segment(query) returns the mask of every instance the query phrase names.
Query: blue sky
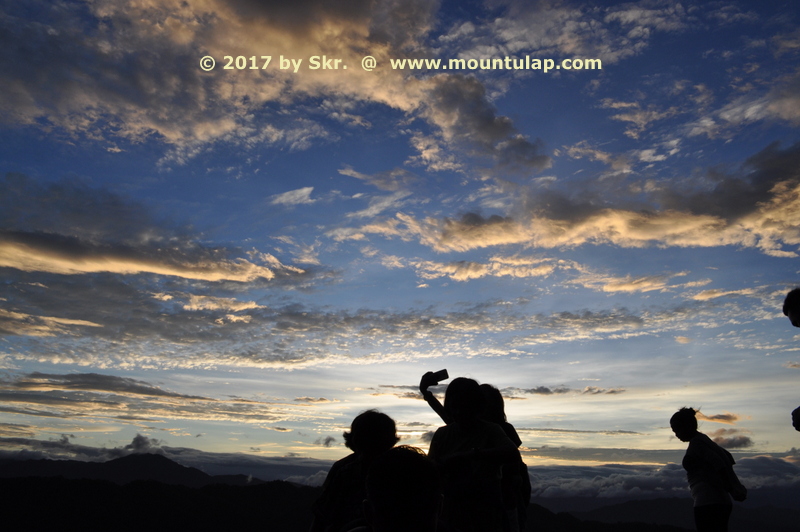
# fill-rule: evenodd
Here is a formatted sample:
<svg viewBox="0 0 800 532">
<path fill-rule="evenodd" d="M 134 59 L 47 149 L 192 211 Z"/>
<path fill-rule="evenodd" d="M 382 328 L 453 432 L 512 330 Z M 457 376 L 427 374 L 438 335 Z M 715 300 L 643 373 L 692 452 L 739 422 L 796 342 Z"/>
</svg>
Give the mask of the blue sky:
<svg viewBox="0 0 800 532">
<path fill-rule="evenodd" d="M 685 404 L 703 409 L 702 429 L 733 450 L 797 461 L 797 437 L 788 415 L 800 402 L 800 337 L 780 311 L 784 294 L 800 282 L 800 61 L 800 24 L 789 3 L 643 1 L 630 3 L 367 1 L 338 5 L 312 0 L 284 4 L 243 0 L 1 3 L 0 132 L 0 335 L 0 444 L 4 450 L 42 449 L 42 442 L 121 448 L 139 434 L 168 446 L 267 457 L 338 458 L 347 453 L 340 434 L 359 411 L 377 407 L 395 418 L 405 442 L 423 446 L 439 422 L 414 390 L 423 372 L 441 369 L 500 387 L 529 464 L 662 464 L 679 459 L 684 446 L 669 432 L 668 417 Z M 391 59 L 525 58 L 601 60 L 602 68 L 590 70 L 392 70 Z M 267 69 L 225 69 L 224 57 L 272 56 Z M 340 58 L 347 69 L 310 70 L 310 57 Z M 279 69 L 281 57 L 304 60 L 297 71 Z M 199 67 L 204 55 L 217 61 L 209 73 Z M 371 72 L 360 66 L 368 54 L 378 63 Z"/>
</svg>

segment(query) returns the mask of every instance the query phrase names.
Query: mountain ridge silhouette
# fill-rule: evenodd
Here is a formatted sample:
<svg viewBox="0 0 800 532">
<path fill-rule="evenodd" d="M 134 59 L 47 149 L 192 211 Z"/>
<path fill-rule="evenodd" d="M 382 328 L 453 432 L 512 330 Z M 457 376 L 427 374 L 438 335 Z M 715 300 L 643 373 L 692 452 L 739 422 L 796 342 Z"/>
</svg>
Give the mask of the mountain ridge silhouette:
<svg viewBox="0 0 800 532">
<path fill-rule="evenodd" d="M 0 478 L 39 477 L 61 477 L 74 480 L 81 479 L 104 480 L 119 485 L 124 485 L 136 481 L 156 481 L 166 484 L 197 488 L 213 484 L 250 485 L 262 484 L 264 481 L 244 475 L 219 475 L 213 476 L 193 467 L 184 466 L 158 453 L 134 453 L 104 462 L 87 462 L 75 460 L 54 460 L 46 459 L 28 460 L 0 459 Z"/>
</svg>

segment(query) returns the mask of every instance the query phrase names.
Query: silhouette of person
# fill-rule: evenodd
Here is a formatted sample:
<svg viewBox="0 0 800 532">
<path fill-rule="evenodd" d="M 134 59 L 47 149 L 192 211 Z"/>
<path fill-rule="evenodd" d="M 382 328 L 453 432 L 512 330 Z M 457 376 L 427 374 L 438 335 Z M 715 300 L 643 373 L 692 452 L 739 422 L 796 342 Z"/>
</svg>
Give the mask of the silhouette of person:
<svg viewBox="0 0 800 532">
<path fill-rule="evenodd" d="M 411 446 L 402 445 L 390 449 L 374 459 L 367 475 L 366 484 L 366 498 L 363 503 L 364 511 L 369 526 L 356 528 L 350 532 L 436 532 L 442 501 L 441 483 L 435 465 L 422 450 Z"/>
<path fill-rule="evenodd" d="M 515 463 L 507 463 L 502 466 L 501 490 L 505 512 L 503 530 L 507 532 L 516 532 L 524 529 L 524 524 L 527 517 L 527 510 L 530 503 L 531 487 L 527 467 L 518 454 L 519 460 Z M 484 406 L 479 417 L 485 420 L 499 425 L 509 439 L 517 448 L 522 442 L 513 426 L 507 420 L 504 410 L 504 402 L 501 392 L 495 387 L 489 384 L 480 384 L 479 388 L 483 396 Z M 422 377 L 420 383 L 420 391 L 424 399 L 446 424 L 452 419 L 433 393 L 428 390 L 429 387 L 438 384 L 433 372 L 427 372 Z"/>
<path fill-rule="evenodd" d="M 523 530 L 527 516 L 527 510 L 530 503 L 531 489 L 530 479 L 526 465 L 518 454 L 519 458 L 516 463 L 509 463 L 503 464 L 502 470 L 501 489 L 505 511 L 504 524 L 504 530 L 508 532 L 517 532 Z M 508 438 L 519 448 L 522 442 L 514 427 L 507 420 L 504 408 L 504 401 L 500 390 L 489 384 L 480 384 L 480 389 L 484 398 L 484 409 L 481 416 L 484 420 L 494 423 L 500 426 Z"/>
<path fill-rule="evenodd" d="M 502 532 L 504 510 L 501 483 L 503 463 L 517 464 L 519 454 L 514 444 L 497 424 L 485 420 L 480 417 L 484 407 L 484 400 L 478 383 L 471 378 L 455 378 L 446 389 L 444 409 L 447 417 L 452 421 L 436 430 L 430 445 L 429 457 L 436 462 L 443 479 L 443 520 L 450 526 L 462 532 Z"/>
<path fill-rule="evenodd" d="M 715 443 L 706 435 L 697 430 L 696 410 L 684 406 L 669 419 L 672 430 L 681 441 L 690 443 L 681 464 L 687 472 L 687 477 L 694 504 L 694 518 L 697 532 L 727 532 L 729 519 L 732 509 L 731 496 L 738 501 L 745 501 L 747 490 L 741 483 L 733 470 L 734 460 L 730 453 Z"/>
<path fill-rule="evenodd" d="M 800 431 L 800 406 L 798 407 L 792 411 L 792 424 L 794 428 L 798 431 Z"/>
<path fill-rule="evenodd" d="M 800 327 L 800 288 L 795 288 L 786 295 L 783 305 L 783 312 L 790 320 L 793 326 Z"/>
<path fill-rule="evenodd" d="M 343 433 L 345 444 L 353 453 L 333 464 L 325 480 L 322 493 L 312 508 L 314 516 L 310 532 L 338 532 L 351 529 L 363 522 L 362 503 L 365 497 L 365 481 L 369 467 L 377 456 L 390 449 L 399 441 L 394 420 L 387 415 L 376 410 L 368 410 L 359 414 L 351 423 L 350 431 Z"/>
</svg>

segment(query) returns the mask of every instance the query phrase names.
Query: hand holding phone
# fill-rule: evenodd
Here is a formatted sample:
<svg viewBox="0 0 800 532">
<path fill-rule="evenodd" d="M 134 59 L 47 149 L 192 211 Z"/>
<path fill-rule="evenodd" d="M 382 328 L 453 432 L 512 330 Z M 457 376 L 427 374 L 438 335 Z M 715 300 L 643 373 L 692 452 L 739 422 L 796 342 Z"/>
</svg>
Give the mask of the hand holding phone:
<svg viewBox="0 0 800 532">
<path fill-rule="evenodd" d="M 432 372 L 426 372 L 422 377 L 420 383 L 420 390 L 423 394 L 426 393 L 428 387 L 438 385 L 441 381 L 449 379 L 448 370 L 444 369 L 434 373 Z"/>
<path fill-rule="evenodd" d="M 432 374 L 431 379 L 433 382 L 434 380 L 436 385 L 443 381 L 448 379 L 449 377 L 448 371 L 446 369 L 442 369 Z"/>
</svg>

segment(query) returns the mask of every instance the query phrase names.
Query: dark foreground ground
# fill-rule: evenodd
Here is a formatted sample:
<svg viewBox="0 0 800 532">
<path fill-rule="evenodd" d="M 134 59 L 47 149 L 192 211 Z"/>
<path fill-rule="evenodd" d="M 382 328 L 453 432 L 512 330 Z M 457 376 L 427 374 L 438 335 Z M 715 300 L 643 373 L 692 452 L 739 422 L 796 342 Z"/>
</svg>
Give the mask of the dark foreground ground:
<svg viewBox="0 0 800 532">
<path fill-rule="evenodd" d="M 25 523 L 18 530 L 56 530 L 109 531 L 126 530 L 147 531 L 212 530 L 222 531 L 256 530 L 280 532 L 307 532 L 311 523 L 310 514 L 311 503 L 319 496 L 320 489 L 277 481 L 251 486 L 211 485 L 199 488 L 171 485 L 153 481 L 137 481 L 121 486 L 108 480 L 47 478 L 0 479 L 4 522 Z M 529 510 L 529 531 L 641 531 L 678 532 L 686 529 L 669 526 L 648 526 L 641 524 L 614 525 L 580 520 L 565 513 L 556 514 L 532 503 Z"/>
<path fill-rule="evenodd" d="M 212 477 L 198 470 L 181 466 L 165 458 L 152 455 L 138 456 L 98 464 L 48 460 L 21 462 L 0 460 L 0 513 L 5 523 L 21 523 L 13 528 L 20 530 L 51 530 L 60 529 L 88 531 L 151 531 L 200 530 L 231 531 L 258 530 L 272 532 L 306 532 L 311 524 L 310 509 L 321 489 L 280 481 L 263 482 L 242 476 Z M 675 532 L 693 530 L 690 499 L 672 498 L 643 501 L 629 501 L 600 506 L 595 501 L 543 500 L 530 504 L 526 531 L 558 532 Z M 800 510 L 771 507 L 768 503 L 755 508 L 736 507 L 732 520 L 731 532 L 795 532 L 800 529 Z"/>
</svg>

